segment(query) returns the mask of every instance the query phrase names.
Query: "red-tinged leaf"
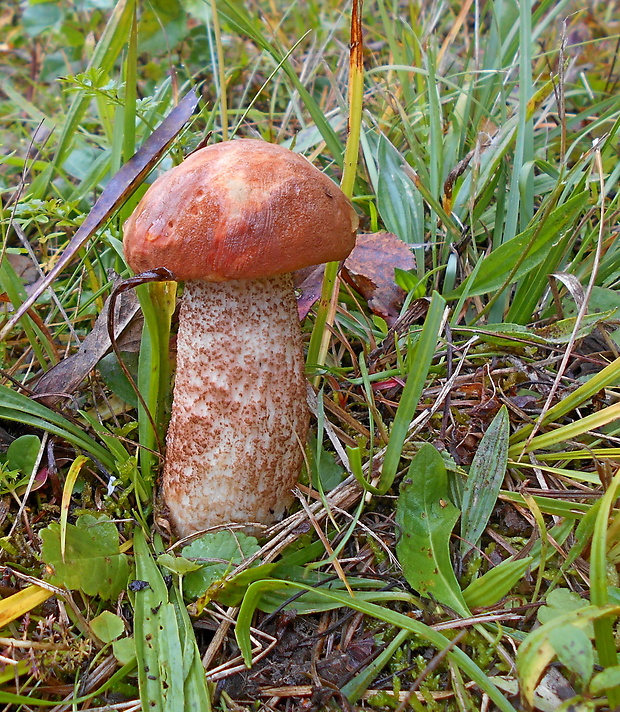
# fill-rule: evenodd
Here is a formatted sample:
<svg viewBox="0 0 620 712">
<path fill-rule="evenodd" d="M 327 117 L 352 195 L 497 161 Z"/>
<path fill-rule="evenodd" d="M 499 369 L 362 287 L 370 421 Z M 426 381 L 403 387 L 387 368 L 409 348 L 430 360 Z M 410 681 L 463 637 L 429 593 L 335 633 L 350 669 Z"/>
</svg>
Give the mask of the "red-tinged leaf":
<svg viewBox="0 0 620 712">
<path fill-rule="evenodd" d="M 415 259 L 409 247 L 393 233 L 358 234 L 355 247 L 344 263 L 342 275 L 367 301 L 370 308 L 374 313 L 384 318 L 390 327 L 399 316 L 399 307 L 405 296 L 405 292 L 395 282 L 394 269 L 410 270 L 415 268 Z M 320 296 L 325 266 L 320 265 L 295 272 L 294 277 L 300 321 L 304 319 Z"/>
<path fill-rule="evenodd" d="M 37 473 L 30 488 L 30 492 L 36 491 L 42 488 L 47 482 L 49 475 L 49 470 L 47 466 L 40 468 Z M 23 487 L 18 488 L 17 493 L 21 497 L 28 489 L 28 485 L 24 485 Z"/>
<path fill-rule="evenodd" d="M 355 248 L 345 262 L 343 272 L 345 279 L 366 299 L 371 310 L 392 326 L 398 317 L 405 293 L 395 282 L 394 269 L 410 270 L 415 268 L 415 259 L 409 247 L 393 233 L 382 233 L 364 234 L 358 235 Z"/>
<path fill-rule="evenodd" d="M 312 307 L 320 297 L 324 271 L 324 265 L 319 265 L 299 270 L 293 273 L 293 281 L 296 293 L 298 310 L 300 321 L 303 321 L 310 311 Z"/>
<path fill-rule="evenodd" d="M 372 385 L 373 390 L 378 391 L 384 390 L 388 390 L 397 387 L 404 387 L 405 383 L 402 379 L 396 378 L 390 378 L 383 381 L 374 383 Z"/>
</svg>

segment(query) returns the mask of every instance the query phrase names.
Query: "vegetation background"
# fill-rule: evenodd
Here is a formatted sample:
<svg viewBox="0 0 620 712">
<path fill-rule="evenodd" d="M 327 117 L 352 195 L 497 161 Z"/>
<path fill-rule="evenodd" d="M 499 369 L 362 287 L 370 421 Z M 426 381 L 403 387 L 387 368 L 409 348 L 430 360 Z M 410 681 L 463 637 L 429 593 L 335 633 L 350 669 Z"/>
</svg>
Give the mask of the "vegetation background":
<svg viewBox="0 0 620 712">
<path fill-rule="evenodd" d="M 617 654 L 620 425 L 618 176 L 620 10 L 616 0 L 578 5 L 568 0 L 362 3 L 211 0 L 79 0 L 7 2 L 0 7 L 0 136 L 1 256 L 0 514 L 3 573 L 0 583 L 0 700 L 8 709 L 299 710 L 304 709 L 587 710 L 620 708 L 620 670 Z M 298 150 L 338 182 L 359 210 L 364 237 L 338 280 L 335 265 L 299 284 L 309 374 L 318 393 L 307 463 L 294 512 L 258 539 L 227 530 L 175 545 L 154 496 L 170 391 L 170 339 L 177 286 L 166 282 L 130 283 L 122 252 L 122 225 L 151 180 L 205 140 L 216 142 L 239 136 L 260 138 Z M 310 295 L 324 279 L 322 298 L 315 305 Z"/>
</svg>

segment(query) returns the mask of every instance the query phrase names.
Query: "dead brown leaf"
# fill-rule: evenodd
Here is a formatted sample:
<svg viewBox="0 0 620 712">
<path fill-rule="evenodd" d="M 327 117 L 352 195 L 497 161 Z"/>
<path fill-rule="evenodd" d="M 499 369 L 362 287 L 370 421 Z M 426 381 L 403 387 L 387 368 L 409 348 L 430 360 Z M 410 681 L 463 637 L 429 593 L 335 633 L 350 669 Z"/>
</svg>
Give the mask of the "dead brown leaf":
<svg viewBox="0 0 620 712">
<path fill-rule="evenodd" d="M 343 264 L 342 275 L 367 301 L 369 308 L 376 314 L 385 319 L 389 326 L 393 325 L 399 315 L 400 308 L 406 293 L 395 283 L 394 269 L 410 270 L 415 268 L 415 259 L 408 245 L 392 233 L 382 232 L 377 233 L 358 235 L 355 247 Z M 293 277 L 297 293 L 297 300 L 300 319 L 304 319 L 320 296 L 324 270 L 324 266 L 320 265 L 295 272 Z"/>
<path fill-rule="evenodd" d="M 63 360 L 47 371 L 38 381 L 32 391 L 37 395 L 41 395 L 40 401 L 51 406 L 62 400 L 61 394 L 69 394 L 76 390 L 87 375 L 108 352 L 111 348 L 107 322 L 110 297 L 108 298 L 90 333 L 86 337 L 75 354 Z M 130 290 L 118 295 L 115 307 L 114 330 L 116 339 L 120 341 L 121 334 L 133 333 L 138 318 L 139 302 L 134 292 Z"/>
<path fill-rule="evenodd" d="M 408 245 L 392 233 L 382 232 L 358 235 L 356 246 L 351 254 L 344 263 L 343 276 L 367 301 L 370 309 L 377 315 L 382 317 L 391 326 L 399 316 L 400 308 L 406 293 L 396 284 L 394 273 L 395 268 L 407 271 L 415 268 L 415 259 Z"/>
</svg>

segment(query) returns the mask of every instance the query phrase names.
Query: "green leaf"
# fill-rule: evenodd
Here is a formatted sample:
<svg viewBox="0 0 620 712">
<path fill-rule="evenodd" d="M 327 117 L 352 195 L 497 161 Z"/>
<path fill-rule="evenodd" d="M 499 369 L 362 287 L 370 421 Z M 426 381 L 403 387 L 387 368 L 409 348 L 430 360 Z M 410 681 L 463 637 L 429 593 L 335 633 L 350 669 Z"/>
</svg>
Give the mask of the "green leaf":
<svg viewBox="0 0 620 712">
<path fill-rule="evenodd" d="M 104 515 L 83 514 L 77 521 L 76 525 L 68 524 L 66 531 L 66 544 L 64 562 L 61 553 L 60 523 L 54 522 L 40 532 L 42 543 L 42 557 L 46 564 L 52 568 L 53 572 L 49 579 L 51 583 L 73 590 L 79 590 L 90 596 L 98 595 L 106 600 L 115 599 L 122 589 L 126 587 L 129 575 L 129 566 L 128 557 L 119 551 L 119 536 L 115 525 Z"/>
<path fill-rule="evenodd" d="M 94 633 L 102 642 L 107 643 L 111 642 L 120 636 L 124 632 L 125 628 L 123 620 L 118 616 L 108 611 L 103 611 L 102 613 L 91 620 L 90 625 Z"/>
<path fill-rule="evenodd" d="M 109 451 L 84 433 L 84 428 L 69 421 L 62 416 L 34 400 L 5 386 L 0 386 L 0 419 L 4 419 L 18 422 L 46 431 L 65 439 L 77 447 L 86 451 L 91 454 L 109 470 L 114 472 L 114 461 Z"/>
<path fill-rule="evenodd" d="M 568 343 L 571 339 L 577 321 L 577 317 L 569 317 L 540 328 L 535 329 L 535 333 L 549 343 L 560 344 Z M 613 317 L 614 310 L 603 313 L 585 314 L 580 321 L 576 336 L 576 338 L 581 339 L 587 336 L 601 323 Z"/>
<path fill-rule="evenodd" d="M 22 22 L 24 30 L 30 37 L 36 37 L 46 31 L 59 28 L 63 15 L 60 5 L 56 2 L 46 2 L 34 6 L 30 5 L 26 7 L 22 15 Z"/>
<path fill-rule="evenodd" d="M 115 353 L 111 353 L 100 360 L 97 367 L 104 382 L 108 388 L 126 403 L 135 408 L 138 408 L 138 398 L 125 373 L 119 364 L 118 359 Z M 137 380 L 138 364 L 138 353 L 125 353 L 122 353 L 123 362 L 133 377 L 135 382 Z"/>
<path fill-rule="evenodd" d="M 407 474 L 401 485 L 396 512 L 396 523 L 399 530 L 399 538 L 396 545 L 396 553 L 408 583 L 421 594 L 430 596 L 464 616 L 470 615 L 453 570 L 450 555 L 449 543 L 453 528 L 459 516 L 459 510 L 449 501 L 446 468 L 440 455 L 432 445 L 424 444 L 412 461 Z"/>
<path fill-rule="evenodd" d="M 185 13 L 178 0 L 150 0 L 141 13 L 138 29 L 139 45 L 140 52 L 157 52 L 163 46 L 175 46 L 181 42 L 189 30 Z"/>
<path fill-rule="evenodd" d="M 534 557 L 526 557 L 518 560 L 505 560 L 483 575 L 472 582 L 463 592 L 463 597 L 468 606 L 472 608 L 493 606 L 499 601 L 520 581 L 532 562 Z"/>
<path fill-rule="evenodd" d="M 594 695 L 601 694 L 604 690 L 619 686 L 620 686 L 620 665 L 607 668 L 596 674 L 592 679 L 588 690 Z"/>
<path fill-rule="evenodd" d="M 424 207 L 421 195 L 411 180 L 402 169 L 405 159 L 383 134 L 379 139 L 377 157 L 378 168 L 377 195 L 377 207 L 387 229 L 401 238 L 404 242 L 421 245 L 424 241 Z"/>
<path fill-rule="evenodd" d="M 463 494 L 461 526 L 461 553 L 464 557 L 478 542 L 486 527 L 496 502 L 506 472 L 509 432 L 509 421 L 507 407 L 503 405 L 489 426 L 480 443 L 471 466 Z"/>
<path fill-rule="evenodd" d="M 594 662 L 593 646 L 588 636 L 583 630 L 572 625 L 565 625 L 554 629 L 549 632 L 549 640 L 559 660 L 568 670 L 577 675 L 583 685 L 587 684 L 592 675 Z"/>
<path fill-rule="evenodd" d="M 192 559 L 203 568 L 185 576 L 183 584 L 184 594 L 190 598 L 198 598 L 204 594 L 212 584 L 222 579 L 233 567 L 260 550 L 258 543 L 256 538 L 239 533 L 233 533 L 229 531 L 222 531 L 214 533 L 207 533 L 183 548 L 182 553 L 185 558 Z"/>
<path fill-rule="evenodd" d="M 619 615 L 620 607 L 614 606 L 599 606 L 589 605 L 552 619 L 529 634 L 521 645 L 518 651 L 516 661 L 521 693 L 526 704 L 532 705 L 537 684 L 546 667 L 557 654 L 550 640 L 550 635 L 554 630 L 570 625 L 586 630 L 596 620 L 612 615 Z"/>
<path fill-rule="evenodd" d="M 448 638 L 424 624 L 406 615 L 393 611 L 386 607 L 360 600 L 357 594 L 352 595 L 347 592 L 336 591 L 324 588 L 316 589 L 304 584 L 277 580 L 263 580 L 252 584 L 249 588 L 239 611 L 235 633 L 245 663 L 249 668 L 252 657 L 250 631 L 253 614 L 265 592 L 287 586 L 294 590 L 303 590 L 319 594 L 338 606 L 345 606 L 412 633 L 428 641 L 439 650 L 444 650 L 449 644 Z M 491 699 L 502 712 L 516 712 L 514 708 L 476 663 L 459 648 L 455 647 L 447 653 L 448 657 L 460 667 Z"/>
<path fill-rule="evenodd" d="M 248 586 L 256 581 L 271 577 L 279 564 L 273 563 L 268 564 L 254 565 L 250 568 L 242 571 L 236 575 L 216 581 L 211 585 L 199 602 L 201 605 L 205 605 L 211 600 L 215 600 L 227 606 L 238 606 L 242 601 Z"/>
<path fill-rule="evenodd" d="M 37 436 L 33 435 L 23 435 L 15 440 L 9 445 L 6 456 L 6 464 L 9 470 L 17 470 L 23 474 L 29 476 L 31 475 L 38 458 L 41 442 Z"/>
<path fill-rule="evenodd" d="M 386 493 L 391 486 L 398 470 L 403 446 L 412 420 L 422 393 L 435 352 L 442 323 L 445 306 L 445 301 L 438 293 L 434 291 L 421 334 L 409 359 L 410 366 L 406 381 L 392 426 L 383 462 L 380 481 L 377 488 L 380 493 Z"/>
<path fill-rule="evenodd" d="M 182 576 L 188 573 L 201 569 L 201 564 L 196 564 L 181 556 L 174 556 L 165 552 L 157 557 L 157 563 L 175 574 Z"/>
<path fill-rule="evenodd" d="M 140 694 L 143 709 L 155 712 L 166 712 L 170 710 L 186 710 L 194 712 L 209 712 L 211 708 L 205 679 L 196 642 L 187 614 L 174 583 L 169 593 L 161 573 L 150 552 L 142 530 L 137 529 L 134 535 L 134 548 L 137 579 L 149 582 L 147 587 L 135 592 L 134 610 L 135 614 L 134 627 Z"/>
<path fill-rule="evenodd" d="M 336 462 L 334 455 L 330 452 L 324 449 L 321 445 L 319 462 L 317 464 L 317 446 L 316 437 L 313 436 L 308 439 L 308 446 L 307 450 L 312 484 L 315 489 L 319 489 L 319 480 L 321 485 L 323 492 L 329 492 L 342 482 L 344 478 L 344 468 Z"/>
<path fill-rule="evenodd" d="M 114 641 L 112 645 L 113 653 L 118 662 L 122 665 L 128 664 L 128 663 L 136 659 L 136 647 L 134 637 L 126 637 Z"/>
<path fill-rule="evenodd" d="M 563 588 L 557 588 L 550 592 L 546 600 L 546 605 L 540 608 L 537 613 L 537 617 L 540 623 L 544 624 L 549 622 L 572 611 L 576 611 L 587 606 L 588 602 L 582 598 L 579 594 Z"/>
</svg>

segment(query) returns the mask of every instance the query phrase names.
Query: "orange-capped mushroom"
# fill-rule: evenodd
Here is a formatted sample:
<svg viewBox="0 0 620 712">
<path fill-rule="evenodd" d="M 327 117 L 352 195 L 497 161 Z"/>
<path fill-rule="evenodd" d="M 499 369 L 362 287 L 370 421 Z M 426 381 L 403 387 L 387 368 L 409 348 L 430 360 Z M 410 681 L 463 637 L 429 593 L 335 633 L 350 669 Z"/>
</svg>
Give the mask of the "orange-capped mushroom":
<svg viewBox="0 0 620 712">
<path fill-rule="evenodd" d="M 180 311 L 177 344 L 177 368 L 163 477 L 164 498 L 177 533 L 184 536 L 209 527 L 234 523 L 269 523 L 280 518 L 293 498 L 291 493 L 300 471 L 308 424 L 302 343 L 290 273 L 307 266 L 345 259 L 354 246 L 357 217 L 347 198 L 333 182 L 301 156 L 285 148 L 257 140 L 241 139 L 202 148 L 153 183 L 125 225 L 124 249 L 128 263 L 136 273 L 164 266 L 185 285 Z"/>
</svg>

